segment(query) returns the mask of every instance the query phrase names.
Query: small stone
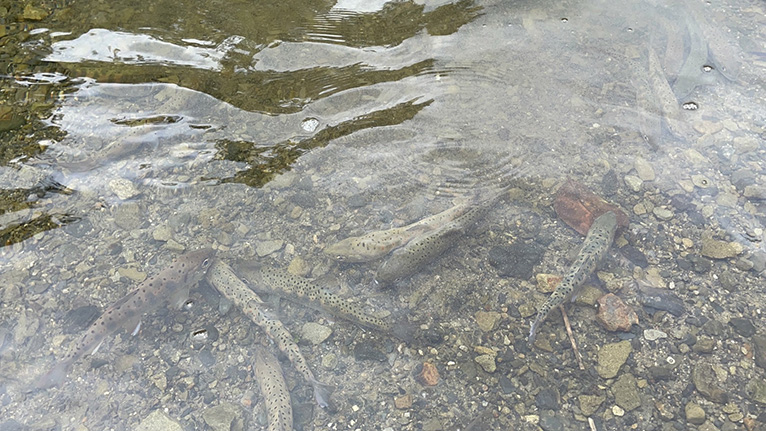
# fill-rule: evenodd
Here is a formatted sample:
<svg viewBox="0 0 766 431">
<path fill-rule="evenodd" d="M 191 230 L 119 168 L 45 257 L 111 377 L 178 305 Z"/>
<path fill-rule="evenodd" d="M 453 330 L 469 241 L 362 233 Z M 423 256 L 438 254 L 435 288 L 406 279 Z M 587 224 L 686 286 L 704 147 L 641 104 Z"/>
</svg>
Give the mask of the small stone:
<svg viewBox="0 0 766 431">
<path fill-rule="evenodd" d="M 284 244 L 284 240 L 267 240 L 263 241 L 259 241 L 256 245 L 255 249 L 256 253 L 259 257 L 263 257 L 271 254 L 275 252 L 280 250 Z"/>
<path fill-rule="evenodd" d="M 659 207 L 655 207 L 653 210 L 653 214 L 660 220 L 666 221 L 672 219 L 674 214 L 673 213 L 673 212 L 665 208 Z"/>
<path fill-rule="evenodd" d="M 611 387 L 612 392 L 615 398 L 615 403 L 619 406 L 627 411 L 635 409 L 641 405 L 641 402 L 638 391 L 635 377 L 631 374 L 627 373 L 620 376 Z"/>
<path fill-rule="evenodd" d="M 744 188 L 743 194 L 746 198 L 754 200 L 766 200 L 766 187 L 758 185 L 749 185 Z"/>
<path fill-rule="evenodd" d="M 692 350 L 697 353 L 712 353 L 715 345 L 715 340 L 709 337 L 699 337 L 696 342 L 692 347 Z"/>
<path fill-rule="evenodd" d="M 152 236 L 154 240 L 165 242 L 172 238 L 172 234 L 169 226 L 165 225 L 161 225 L 154 229 L 152 233 Z"/>
<path fill-rule="evenodd" d="M 134 267 L 120 267 L 117 271 L 120 275 L 129 279 L 135 282 L 143 282 L 147 277 L 146 273 L 140 271 Z"/>
<path fill-rule="evenodd" d="M 626 411 L 622 408 L 616 405 L 612 407 L 612 412 L 614 416 L 620 417 L 624 416 L 625 412 Z"/>
<path fill-rule="evenodd" d="M 604 345 L 598 352 L 598 363 L 596 368 L 598 373 L 601 377 L 606 379 L 615 377 L 622 366 L 626 361 L 632 350 L 631 343 L 625 340 L 621 342 Z"/>
<path fill-rule="evenodd" d="M 703 134 L 714 134 L 720 132 L 723 128 L 723 124 L 720 122 L 713 122 L 705 120 L 700 120 L 694 122 L 693 126 L 695 130 Z"/>
<path fill-rule="evenodd" d="M 716 202 L 719 206 L 733 208 L 737 206 L 738 201 L 738 197 L 734 194 L 722 192 L 716 196 Z"/>
<path fill-rule="evenodd" d="M 133 183 L 127 179 L 121 178 L 110 180 L 109 185 L 110 190 L 121 200 L 129 199 L 139 194 L 140 193 Z"/>
<path fill-rule="evenodd" d="M 523 243 L 525 244 L 510 246 L 494 246 L 489 250 L 487 259 L 490 265 L 495 268 L 500 276 L 505 277 L 510 277 L 522 279 L 528 279 L 534 275 L 534 266 L 540 263 L 546 250 L 541 246 Z"/>
<path fill-rule="evenodd" d="M 478 356 L 474 359 L 487 373 L 493 373 L 496 369 L 496 364 L 494 355 L 483 354 Z"/>
<path fill-rule="evenodd" d="M 422 369 L 418 375 L 417 373 L 416 379 L 420 384 L 428 386 L 434 386 L 438 383 L 439 379 L 439 373 L 436 367 L 432 363 L 428 362 L 423 362 Z"/>
<path fill-rule="evenodd" d="M 540 416 L 540 420 L 539 427 L 544 431 L 565 431 L 564 425 L 562 420 L 559 414 L 554 411 L 550 410 L 544 410 Z"/>
<path fill-rule="evenodd" d="M 754 360 L 757 366 L 766 369 L 766 335 L 757 335 L 752 338 L 754 355 Z"/>
<path fill-rule="evenodd" d="M 756 334 L 756 329 L 752 322 L 745 318 L 733 318 L 728 322 L 734 329 L 738 334 L 744 337 L 751 337 Z"/>
<path fill-rule="evenodd" d="M 141 211 L 138 204 L 134 201 L 130 201 L 117 206 L 114 210 L 114 221 L 116 225 L 124 230 L 128 231 L 136 229 L 141 226 L 142 220 Z"/>
<path fill-rule="evenodd" d="M 178 422 L 169 417 L 167 414 L 160 410 L 154 410 L 141 421 L 134 429 L 134 431 L 183 431 L 183 426 Z"/>
<path fill-rule="evenodd" d="M 642 215 L 647 213 L 647 209 L 643 203 L 636 203 L 633 208 L 633 212 L 637 215 Z"/>
<path fill-rule="evenodd" d="M 685 416 L 687 421 L 693 424 L 698 425 L 702 424 L 705 420 L 705 412 L 702 407 L 697 404 L 693 402 L 688 402 L 685 407 Z"/>
<path fill-rule="evenodd" d="M 599 289 L 589 284 L 585 284 L 580 290 L 575 300 L 575 304 L 594 306 L 602 296 L 604 296 L 603 292 Z"/>
<path fill-rule="evenodd" d="M 163 373 L 159 373 L 150 377 L 151 382 L 159 389 L 164 392 L 167 387 L 167 378 L 165 374 Z"/>
<path fill-rule="evenodd" d="M 766 380 L 755 378 L 748 382 L 745 388 L 747 394 L 750 399 L 754 401 L 763 405 L 766 405 Z"/>
<path fill-rule="evenodd" d="M 328 370 L 332 370 L 336 368 L 338 364 L 339 361 L 336 354 L 332 353 L 328 353 L 322 357 L 322 361 L 321 362 L 323 367 Z"/>
<path fill-rule="evenodd" d="M 48 16 L 48 12 L 41 8 L 30 5 L 32 4 L 27 4 L 23 11 L 22 17 L 24 20 L 35 21 L 40 21 L 44 19 Z"/>
<path fill-rule="evenodd" d="M 719 385 L 718 378 L 712 365 L 702 362 L 696 364 L 692 370 L 692 381 L 694 384 L 697 391 L 711 401 L 721 404 L 728 402 L 728 395 Z"/>
<path fill-rule="evenodd" d="M 632 192 L 636 193 L 640 192 L 643 183 L 642 179 L 636 176 L 632 175 L 627 175 L 623 178 L 626 184 Z"/>
<path fill-rule="evenodd" d="M 535 397 L 535 403 L 539 410 L 558 410 L 560 406 L 561 402 L 561 396 L 558 390 L 554 387 L 546 387 L 541 390 Z"/>
<path fill-rule="evenodd" d="M 235 429 L 235 421 L 241 421 L 241 418 L 244 416 L 241 408 L 235 404 L 226 402 L 223 402 L 216 406 L 205 409 L 202 413 L 202 416 L 206 424 L 214 431 L 230 431 Z"/>
<path fill-rule="evenodd" d="M 735 257 L 743 252 L 743 247 L 740 243 L 717 240 L 705 236 L 702 240 L 702 248 L 701 253 L 703 256 L 715 259 L 725 259 Z"/>
<path fill-rule="evenodd" d="M 399 396 L 394 398 L 394 403 L 396 408 L 401 410 L 408 409 L 412 406 L 413 402 L 413 398 L 411 394 L 405 394 L 407 395 Z"/>
<path fill-rule="evenodd" d="M 299 256 L 295 256 L 291 261 L 288 266 L 287 271 L 291 274 L 302 277 L 306 277 L 309 273 L 311 269 L 309 265 L 304 259 Z"/>
<path fill-rule="evenodd" d="M 587 417 L 592 416 L 598 409 L 605 400 L 605 397 L 600 395 L 580 395 L 578 398 L 582 414 Z"/>
<path fill-rule="evenodd" d="M 326 326 L 313 322 L 306 322 L 302 327 L 302 338 L 310 342 L 311 344 L 316 345 L 320 344 L 326 340 L 332 333 L 332 329 Z"/>
<path fill-rule="evenodd" d="M 633 324 L 639 324 L 638 317 L 634 310 L 628 306 L 616 295 L 610 293 L 601 297 L 598 302 L 599 306 L 598 313 L 596 317 L 597 321 L 606 329 L 611 332 L 620 331 L 626 332 L 630 330 Z"/>
<path fill-rule="evenodd" d="M 656 329 L 645 329 L 643 335 L 644 333 L 644 338 L 648 340 L 649 341 L 654 341 L 661 338 L 666 338 L 668 337 L 667 333 L 664 332 Z"/>
<path fill-rule="evenodd" d="M 561 281 L 562 277 L 558 275 L 552 274 L 541 273 L 536 275 L 536 280 L 538 291 L 545 293 L 552 293 Z"/>
<path fill-rule="evenodd" d="M 496 312 L 492 312 L 478 311 L 475 316 L 476 322 L 480 329 L 484 332 L 489 332 L 495 329 L 497 324 L 501 317 L 500 313 Z"/>
<path fill-rule="evenodd" d="M 634 162 L 634 167 L 637 173 L 639 178 L 644 181 L 655 181 L 655 174 L 654 170 L 652 166 L 649 162 L 642 158 L 638 157 Z"/>
</svg>

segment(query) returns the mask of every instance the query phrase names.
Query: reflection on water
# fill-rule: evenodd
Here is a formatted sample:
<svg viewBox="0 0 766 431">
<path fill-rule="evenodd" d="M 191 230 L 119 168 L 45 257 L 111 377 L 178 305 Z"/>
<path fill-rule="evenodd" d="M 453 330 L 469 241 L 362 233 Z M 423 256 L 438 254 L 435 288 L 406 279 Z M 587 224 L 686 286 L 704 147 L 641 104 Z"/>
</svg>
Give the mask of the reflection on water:
<svg viewBox="0 0 766 431">
<path fill-rule="evenodd" d="M 119 335 L 73 367 L 63 387 L 29 393 L 31 383 L 63 355 L 94 318 L 93 307 L 104 310 L 185 251 L 212 246 L 226 263 L 244 257 L 303 278 L 356 305 L 376 319 L 398 319 L 418 329 L 414 342 L 406 342 L 288 303 L 276 312 L 319 380 L 333 384 L 337 412 L 313 408 L 311 389 L 286 361 L 281 364 L 289 386 L 295 429 L 582 429 L 680 429 L 692 425 L 755 430 L 766 422 L 758 407 L 766 403 L 762 324 L 766 179 L 763 163 L 766 14 L 763 4 L 728 0 L 724 3 L 632 1 L 628 2 L 384 1 L 247 2 L 175 0 L 120 4 L 84 1 L 0 5 L 0 371 L 0 428 L 131 429 L 155 419 L 203 430 L 222 420 L 234 429 L 266 428 L 265 402 L 252 374 L 252 344 L 270 345 L 264 333 L 205 282 L 192 290 L 192 299 L 182 311 L 166 309 L 145 316 L 139 336 Z M 530 320 L 549 294 L 543 281 L 566 271 L 583 240 L 552 208 L 568 178 L 629 214 L 630 227 L 619 232 L 604 265 L 567 311 L 587 372 L 581 375 L 556 310 L 541 327 L 535 345 L 526 344 Z M 391 247 L 380 263 L 339 262 L 323 251 L 347 237 L 364 237 Z M 609 291 L 637 313 L 639 324 L 624 332 L 610 331 L 592 305 Z M 488 208 L 478 225 L 456 222 L 472 198 L 504 187 L 504 200 Z M 384 289 L 373 280 L 378 267 L 394 260 L 389 253 L 416 258 L 396 264 L 420 270 Z M 391 241 L 372 232 L 399 232 Z"/>
</svg>

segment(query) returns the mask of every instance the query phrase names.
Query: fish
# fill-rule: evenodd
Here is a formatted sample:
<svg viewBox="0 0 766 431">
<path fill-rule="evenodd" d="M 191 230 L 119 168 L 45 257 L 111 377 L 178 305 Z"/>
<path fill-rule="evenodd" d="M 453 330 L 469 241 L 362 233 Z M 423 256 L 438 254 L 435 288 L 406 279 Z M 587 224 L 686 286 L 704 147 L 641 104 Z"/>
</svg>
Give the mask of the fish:
<svg viewBox="0 0 766 431">
<path fill-rule="evenodd" d="M 293 416 L 290 396 L 286 382 L 283 375 L 282 369 L 275 355 L 266 348 L 262 346 L 255 346 L 255 350 L 254 373 L 264 400 L 268 417 L 268 431 L 293 431 Z"/>
<path fill-rule="evenodd" d="M 372 232 L 361 236 L 347 238 L 325 248 L 324 253 L 339 261 L 356 263 L 374 261 L 387 255 L 393 250 L 403 246 L 416 237 L 436 229 L 464 215 L 481 202 L 481 197 L 478 195 L 465 202 L 453 206 L 439 213 L 430 216 L 405 226 Z"/>
<path fill-rule="evenodd" d="M 154 276 L 145 280 L 135 289 L 106 309 L 88 329 L 84 332 L 66 355 L 58 361 L 52 369 L 38 380 L 36 386 L 39 390 L 61 385 L 73 363 L 87 354 L 94 354 L 98 349 L 105 338 L 122 328 L 131 331 L 131 335 L 138 334 L 142 315 L 167 304 L 179 309 L 188 299 L 190 288 L 201 280 L 215 255 L 215 250 L 208 248 L 203 248 L 181 255 L 166 268 Z"/>
<path fill-rule="evenodd" d="M 530 344 L 534 343 L 538 328 L 554 308 L 564 303 L 568 298 L 572 297 L 575 292 L 595 270 L 597 266 L 606 254 L 613 241 L 618 224 L 616 214 L 609 210 L 594 220 L 588 232 L 578 255 L 566 274 L 555 290 L 542 306 L 538 312 L 531 326 L 528 340 Z"/>
<path fill-rule="evenodd" d="M 374 281 L 379 285 L 387 285 L 412 275 L 439 256 L 452 246 L 484 216 L 507 191 L 503 189 L 487 198 L 476 201 L 465 211 L 453 218 L 452 221 L 419 236 L 392 253 L 390 258 L 380 265 L 374 277 Z"/>
<path fill-rule="evenodd" d="M 319 311 L 327 312 L 335 316 L 356 324 L 362 327 L 393 335 L 406 342 L 413 342 L 412 327 L 403 319 L 395 324 L 390 321 L 366 313 L 361 305 L 344 299 L 306 278 L 294 275 L 282 270 L 272 268 L 251 260 L 239 260 L 237 266 L 238 273 L 246 279 L 258 291 L 274 295 Z"/>
<path fill-rule="evenodd" d="M 267 310 L 265 304 L 257 294 L 243 281 L 237 275 L 229 265 L 218 259 L 213 264 L 207 274 L 207 279 L 213 287 L 240 309 L 245 315 L 265 332 L 288 358 L 295 368 L 313 388 L 315 400 L 320 407 L 327 409 L 332 409 L 330 397 L 333 390 L 332 386 L 317 380 L 290 333 L 281 322 Z"/>
</svg>

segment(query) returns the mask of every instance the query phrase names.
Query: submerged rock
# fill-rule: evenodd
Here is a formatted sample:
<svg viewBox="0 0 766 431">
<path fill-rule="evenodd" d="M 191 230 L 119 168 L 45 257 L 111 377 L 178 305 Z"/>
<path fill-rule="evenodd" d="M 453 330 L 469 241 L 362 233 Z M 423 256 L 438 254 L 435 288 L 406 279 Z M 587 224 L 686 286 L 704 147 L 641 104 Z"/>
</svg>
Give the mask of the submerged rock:
<svg viewBox="0 0 766 431">
<path fill-rule="evenodd" d="M 633 324 L 639 324 L 638 317 L 632 308 L 628 306 L 616 295 L 610 293 L 601 297 L 598 302 L 599 308 L 596 319 L 603 327 L 609 331 L 621 331 L 625 332 L 630 331 Z"/>
</svg>

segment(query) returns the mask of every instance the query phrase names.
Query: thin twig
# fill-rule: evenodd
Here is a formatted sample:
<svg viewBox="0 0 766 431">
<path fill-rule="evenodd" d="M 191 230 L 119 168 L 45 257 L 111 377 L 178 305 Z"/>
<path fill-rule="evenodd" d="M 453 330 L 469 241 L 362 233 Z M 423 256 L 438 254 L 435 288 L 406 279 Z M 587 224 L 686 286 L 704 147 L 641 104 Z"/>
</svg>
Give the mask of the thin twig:
<svg viewBox="0 0 766 431">
<path fill-rule="evenodd" d="M 569 320 L 567 314 L 563 305 L 561 305 L 560 308 L 564 320 L 565 326 L 579 366 L 579 370 L 586 370 L 582 361 L 582 357 L 577 347 L 571 328 Z"/>
</svg>

